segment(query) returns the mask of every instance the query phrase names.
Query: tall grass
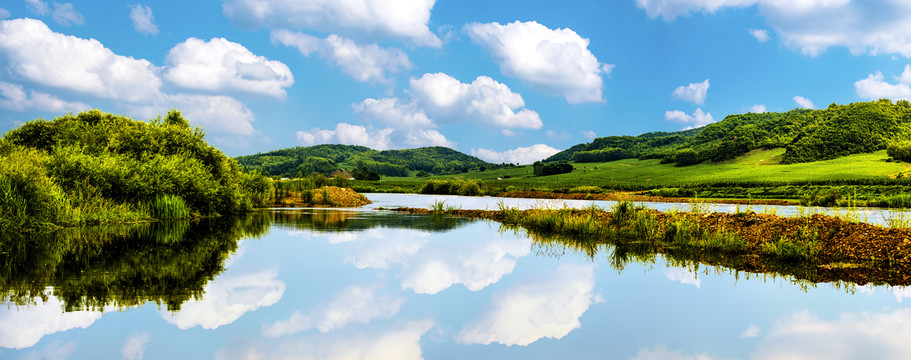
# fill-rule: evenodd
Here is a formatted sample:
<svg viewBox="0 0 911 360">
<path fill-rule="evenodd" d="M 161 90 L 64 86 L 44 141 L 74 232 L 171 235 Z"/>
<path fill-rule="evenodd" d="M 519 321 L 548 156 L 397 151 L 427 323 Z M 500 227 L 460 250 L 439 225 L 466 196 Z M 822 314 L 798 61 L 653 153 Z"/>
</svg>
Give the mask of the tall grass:
<svg viewBox="0 0 911 360">
<path fill-rule="evenodd" d="M 181 197 L 177 195 L 159 195 L 153 199 L 143 203 L 142 209 L 152 217 L 158 219 L 184 219 L 191 216 L 191 209 Z"/>
</svg>

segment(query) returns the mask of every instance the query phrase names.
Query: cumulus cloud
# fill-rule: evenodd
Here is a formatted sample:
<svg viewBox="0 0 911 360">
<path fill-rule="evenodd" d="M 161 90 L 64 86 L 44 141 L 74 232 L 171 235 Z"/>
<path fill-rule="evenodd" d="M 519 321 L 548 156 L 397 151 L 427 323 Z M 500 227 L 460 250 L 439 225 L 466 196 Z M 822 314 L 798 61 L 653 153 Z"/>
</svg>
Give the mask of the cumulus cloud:
<svg viewBox="0 0 911 360">
<path fill-rule="evenodd" d="M 53 32 L 41 20 L 27 19 L 14 19 L 0 22 L 0 55 L 6 58 L 7 71 L 11 74 L 33 82 L 52 87 L 86 93 L 105 98 L 133 102 L 144 102 L 160 100 L 161 81 L 156 74 L 157 69 L 148 61 L 117 55 L 92 38 L 88 40 Z"/>
<path fill-rule="evenodd" d="M 252 124 L 255 118 L 254 114 L 241 102 L 229 96 L 197 95 L 191 94 L 167 95 L 167 101 L 175 107 L 182 110 L 182 114 L 195 125 L 200 125 L 207 129 L 223 133 L 242 135 L 253 135 L 256 131 Z M 163 108 L 156 113 L 164 112 L 168 108 Z"/>
<path fill-rule="evenodd" d="M 360 35 L 376 33 L 406 39 L 419 46 L 441 47 L 442 42 L 427 26 L 435 0 L 371 0 L 349 1 L 321 0 L 226 0 L 223 5 L 223 13 L 236 24 L 246 27 L 309 29 L 331 32 L 343 31 Z"/>
<path fill-rule="evenodd" d="M 285 283 L 277 278 L 277 273 L 274 269 L 238 276 L 229 276 L 220 278 L 208 283 L 204 290 L 205 298 L 199 301 L 185 303 L 179 312 L 173 313 L 162 311 L 161 316 L 168 322 L 183 330 L 198 326 L 207 329 L 214 329 L 234 322 L 244 314 L 257 309 L 275 304 L 283 295 L 285 288 Z"/>
<path fill-rule="evenodd" d="M 390 318 L 398 312 L 404 301 L 403 299 L 377 295 L 375 287 L 350 286 L 345 289 L 315 310 L 306 315 L 296 310 L 288 319 L 263 326 L 263 334 L 268 337 L 277 337 L 299 333 L 314 328 L 324 333 L 332 331 L 343 327 L 350 323 L 367 323 L 374 319 L 383 319 Z"/>
<path fill-rule="evenodd" d="M 603 81 L 601 76 L 610 74 L 613 65 L 603 64 L 588 49 L 589 41 L 568 28 L 552 30 L 534 21 L 524 22 L 517 21 L 503 26 L 497 22 L 484 24 L 474 23 L 466 25 L 465 29 L 474 42 L 487 48 L 499 64 L 502 73 L 508 76 L 516 77 L 531 86 L 554 95 L 563 96 L 569 103 L 594 102 L 602 102 Z"/>
<path fill-rule="evenodd" d="M 140 33 L 150 35 L 155 35 L 159 32 L 158 28 L 154 23 L 154 17 L 150 7 L 137 4 L 129 6 L 131 10 L 129 16 L 133 24 L 135 30 Z"/>
<path fill-rule="evenodd" d="M 371 82 L 388 83 L 387 73 L 399 72 L 413 67 L 405 53 L 399 49 L 381 47 L 376 44 L 360 45 L 351 40 L 333 34 L 324 39 L 301 33 L 284 30 L 274 30 L 271 34 L 272 43 L 279 43 L 286 46 L 297 48 L 302 55 L 307 56 L 315 52 L 332 64 L 356 80 L 364 82 Z"/>
<path fill-rule="evenodd" d="M 127 337 L 121 350 L 122 358 L 126 360 L 139 360 L 143 359 L 146 349 L 146 345 L 150 339 L 150 334 L 147 332 L 140 332 L 138 333 L 133 333 Z"/>
<path fill-rule="evenodd" d="M 758 42 L 762 43 L 767 42 L 770 38 L 768 30 L 760 29 L 748 29 L 749 33 L 754 37 L 756 38 Z"/>
<path fill-rule="evenodd" d="M 588 130 L 590 131 L 586 131 L 582 132 L 582 136 L 587 139 L 590 140 L 592 140 L 596 138 L 596 134 L 594 131 Z"/>
<path fill-rule="evenodd" d="M 752 106 L 751 106 L 749 110 L 749 112 L 754 113 L 763 113 L 767 112 L 767 109 L 765 105 L 761 104 L 756 104 Z"/>
<path fill-rule="evenodd" d="M 561 151 L 544 144 L 537 144 L 527 147 L 520 147 L 515 149 L 499 152 L 493 150 L 481 148 L 471 150 L 471 155 L 492 163 L 507 163 L 530 164 L 549 157 Z"/>
<path fill-rule="evenodd" d="M 90 109 L 89 105 L 79 102 L 67 102 L 49 94 L 32 90 L 27 93 L 21 85 L 4 82 L 0 81 L 0 109 L 19 112 L 30 110 L 48 111 L 57 112 L 77 112 Z"/>
<path fill-rule="evenodd" d="M 906 100 L 911 99 L 911 65 L 906 65 L 902 74 L 895 77 L 896 83 L 890 83 L 884 80 L 883 74 L 878 71 L 874 74 L 869 74 L 867 78 L 858 81 L 854 84 L 857 95 L 865 99 L 874 100 L 884 98 L 895 100 L 904 99 Z"/>
<path fill-rule="evenodd" d="M 692 285 L 698 288 L 701 286 L 701 281 L 698 277 L 696 273 L 690 269 L 684 268 L 679 268 L 675 267 L 673 268 L 669 268 L 664 271 L 664 274 L 667 279 L 673 281 L 678 282 L 682 284 L 687 284 Z"/>
<path fill-rule="evenodd" d="M 322 129 L 317 127 L 307 131 L 297 131 L 296 136 L 299 143 L 305 146 L 334 143 L 348 145 L 358 145 L 367 147 L 378 150 L 385 150 L 393 147 L 389 136 L 396 130 L 391 128 L 387 128 L 376 130 L 357 125 L 353 125 L 346 123 L 337 123 L 335 130 Z"/>
<path fill-rule="evenodd" d="M 344 260 L 359 269 L 389 269 L 393 264 L 404 265 L 418 253 L 428 242 L 429 233 L 412 230 L 387 230 L 392 236 L 384 236 L 382 232 L 374 232 L 370 231 L 356 234 L 356 240 L 364 241 L 354 248 Z"/>
<path fill-rule="evenodd" d="M 800 96 L 794 96 L 793 99 L 799 108 L 808 109 L 813 109 L 816 107 L 815 106 L 812 101 L 804 97 Z"/>
<path fill-rule="evenodd" d="M 561 265 L 555 272 L 536 277 L 525 283 L 496 293 L 479 318 L 466 325 L 457 336 L 457 341 L 468 344 L 489 344 L 495 342 L 507 345 L 527 345 L 545 337 L 559 339 L 581 326 L 579 319 L 591 304 L 602 300 L 593 293 L 594 281 L 593 266 Z"/>
<path fill-rule="evenodd" d="M 691 83 L 685 86 L 680 86 L 675 89 L 672 94 L 675 98 L 698 104 L 703 104 L 707 94 L 710 85 L 709 82 L 709 78 L 704 81 L 699 83 Z"/>
<path fill-rule="evenodd" d="M 796 1 L 768 0 L 637 0 L 637 4 L 652 18 L 661 17 L 670 22 L 679 16 L 695 12 L 711 13 L 724 8 L 743 8 L 757 6 L 758 12 L 778 35 L 785 45 L 798 49 L 804 54 L 815 56 L 831 47 L 845 47 L 855 54 L 899 54 L 911 58 L 911 3 L 901 0 L 889 0 L 878 2 L 875 7 L 863 2 L 844 0 L 820 0 Z"/>
<path fill-rule="evenodd" d="M 858 358 L 899 359 L 905 358 L 911 351 L 911 344 L 907 340 L 911 335 L 911 309 L 902 309 L 887 313 L 844 313 L 836 320 L 823 320 L 808 312 L 801 312 L 779 322 L 769 330 L 768 335 L 761 340 L 751 358 L 758 359 L 854 359 Z"/>
<path fill-rule="evenodd" d="M 384 124 L 388 126 L 399 126 L 408 128 L 419 127 L 424 128 L 437 126 L 433 122 L 416 103 L 405 103 L 397 98 L 393 98 L 375 99 L 369 98 L 364 100 L 359 104 L 353 105 L 353 110 L 367 120 L 373 120 Z"/>
<path fill-rule="evenodd" d="M 378 359 L 423 360 L 420 340 L 434 325 L 433 320 L 426 320 L 409 322 L 387 330 L 367 332 L 350 332 L 341 337 L 334 334 L 322 334 L 279 341 L 229 342 L 217 352 L 215 358 L 220 360 L 241 359 Z"/>
<path fill-rule="evenodd" d="M 286 97 L 285 88 L 289 87 L 295 82 L 288 66 L 278 61 L 271 60 L 254 54 L 242 45 L 222 38 L 214 38 L 208 41 L 195 38 L 190 38 L 171 49 L 165 58 L 170 67 L 165 74 L 165 78 L 177 85 L 186 88 L 213 91 L 222 91 L 229 90 L 259 93 L 279 98 Z"/>
<path fill-rule="evenodd" d="M 668 111 L 665 112 L 665 120 L 688 125 L 687 129 L 699 127 L 715 122 L 711 114 L 703 111 L 701 108 L 697 108 L 692 115 L 690 115 L 678 110 Z"/>
<path fill-rule="evenodd" d="M 521 128 L 540 129 L 543 124 L 537 112 L 524 108 L 525 103 L 521 95 L 514 92 L 506 85 L 496 81 L 486 76 L 480 76 L 470 83 L 463 83 L 445 73 L 428 73 L 417 79 L 411 78 L 409 91 L 421 107 L 434 117 L 447 121 L 459 121 L 465 118 L 474 118 L 481 122 L 504 128 Z"/>
<path fill-rule="evenodd" d="M 39 342 L 44 336 L 77 328 L 86 328 L 102 317 L 102 313 L 85 311 L 69 312 L 63 312 L 63 303 L 55 298 L 50 297 L 48 301 L 13 311 L 0 312 L 0 347 L 17 349 L 30 348 Z"/>
</svg>

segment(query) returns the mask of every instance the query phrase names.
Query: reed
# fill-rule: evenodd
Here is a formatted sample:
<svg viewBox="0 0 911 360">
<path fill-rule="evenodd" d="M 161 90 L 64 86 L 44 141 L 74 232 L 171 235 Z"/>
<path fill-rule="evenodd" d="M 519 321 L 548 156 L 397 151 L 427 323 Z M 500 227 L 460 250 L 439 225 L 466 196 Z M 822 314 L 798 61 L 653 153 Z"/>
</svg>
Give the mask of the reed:
<svg viewBox="0 0 911 360">
<path fill-rule="evenodd" d="M 153 199 L 146 202 L 142 205 L 143 210 L 152 217 L 158 219 L 180 219 L 189 218 L 191 215 L 191 209 L 181 197 L 177 195 L 161 195 L 157 196 Z"/>
</svg>

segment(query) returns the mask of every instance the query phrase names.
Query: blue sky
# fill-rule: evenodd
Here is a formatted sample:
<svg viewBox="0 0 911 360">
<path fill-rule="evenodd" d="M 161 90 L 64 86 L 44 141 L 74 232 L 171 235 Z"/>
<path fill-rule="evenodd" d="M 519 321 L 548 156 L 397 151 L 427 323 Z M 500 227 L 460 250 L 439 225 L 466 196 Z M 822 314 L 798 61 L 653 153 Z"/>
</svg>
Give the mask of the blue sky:
<svg viewBox="0 0 911 360">
<path fill-rule="evenodd" d="M 7 0 L 0 3 L 0 132 L 29 120 L 93 108 L 146 120 L 176 106 L 192 123 L 206 128 L 208 140 L 231 156 L 301 145 L 340 143 L 387 149 L 442 145 L 495 162 L 529 163 L 596 136 L 635 135 L 652 131 L 674 131 L 720 121 L 728 114 L 810 108 L 883 98 L 911 99 L 911 3 L 903 0 L 676 0 L 552 1 L 289 0 L 157 1 L 153 2 Z"/>
</svg>

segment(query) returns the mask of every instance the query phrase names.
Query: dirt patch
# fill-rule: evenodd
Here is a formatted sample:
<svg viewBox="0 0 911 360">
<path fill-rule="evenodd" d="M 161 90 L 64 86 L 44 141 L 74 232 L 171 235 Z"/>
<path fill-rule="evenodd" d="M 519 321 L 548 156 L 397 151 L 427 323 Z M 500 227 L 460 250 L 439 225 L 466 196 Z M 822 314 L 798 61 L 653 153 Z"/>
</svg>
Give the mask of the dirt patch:
<svg viewBox="0 0 911 360">
<path fill-rule="evenodd" d="M 363 195 L 354 191 L 350 188 L 344 188 L 332 186 L 325 186 L 323 187 L 303 192 L 291 192 L 283 199 L 281 199 L 274 204 L 278 207 L 359 207 L 373 203 Z"/>
</svg>

